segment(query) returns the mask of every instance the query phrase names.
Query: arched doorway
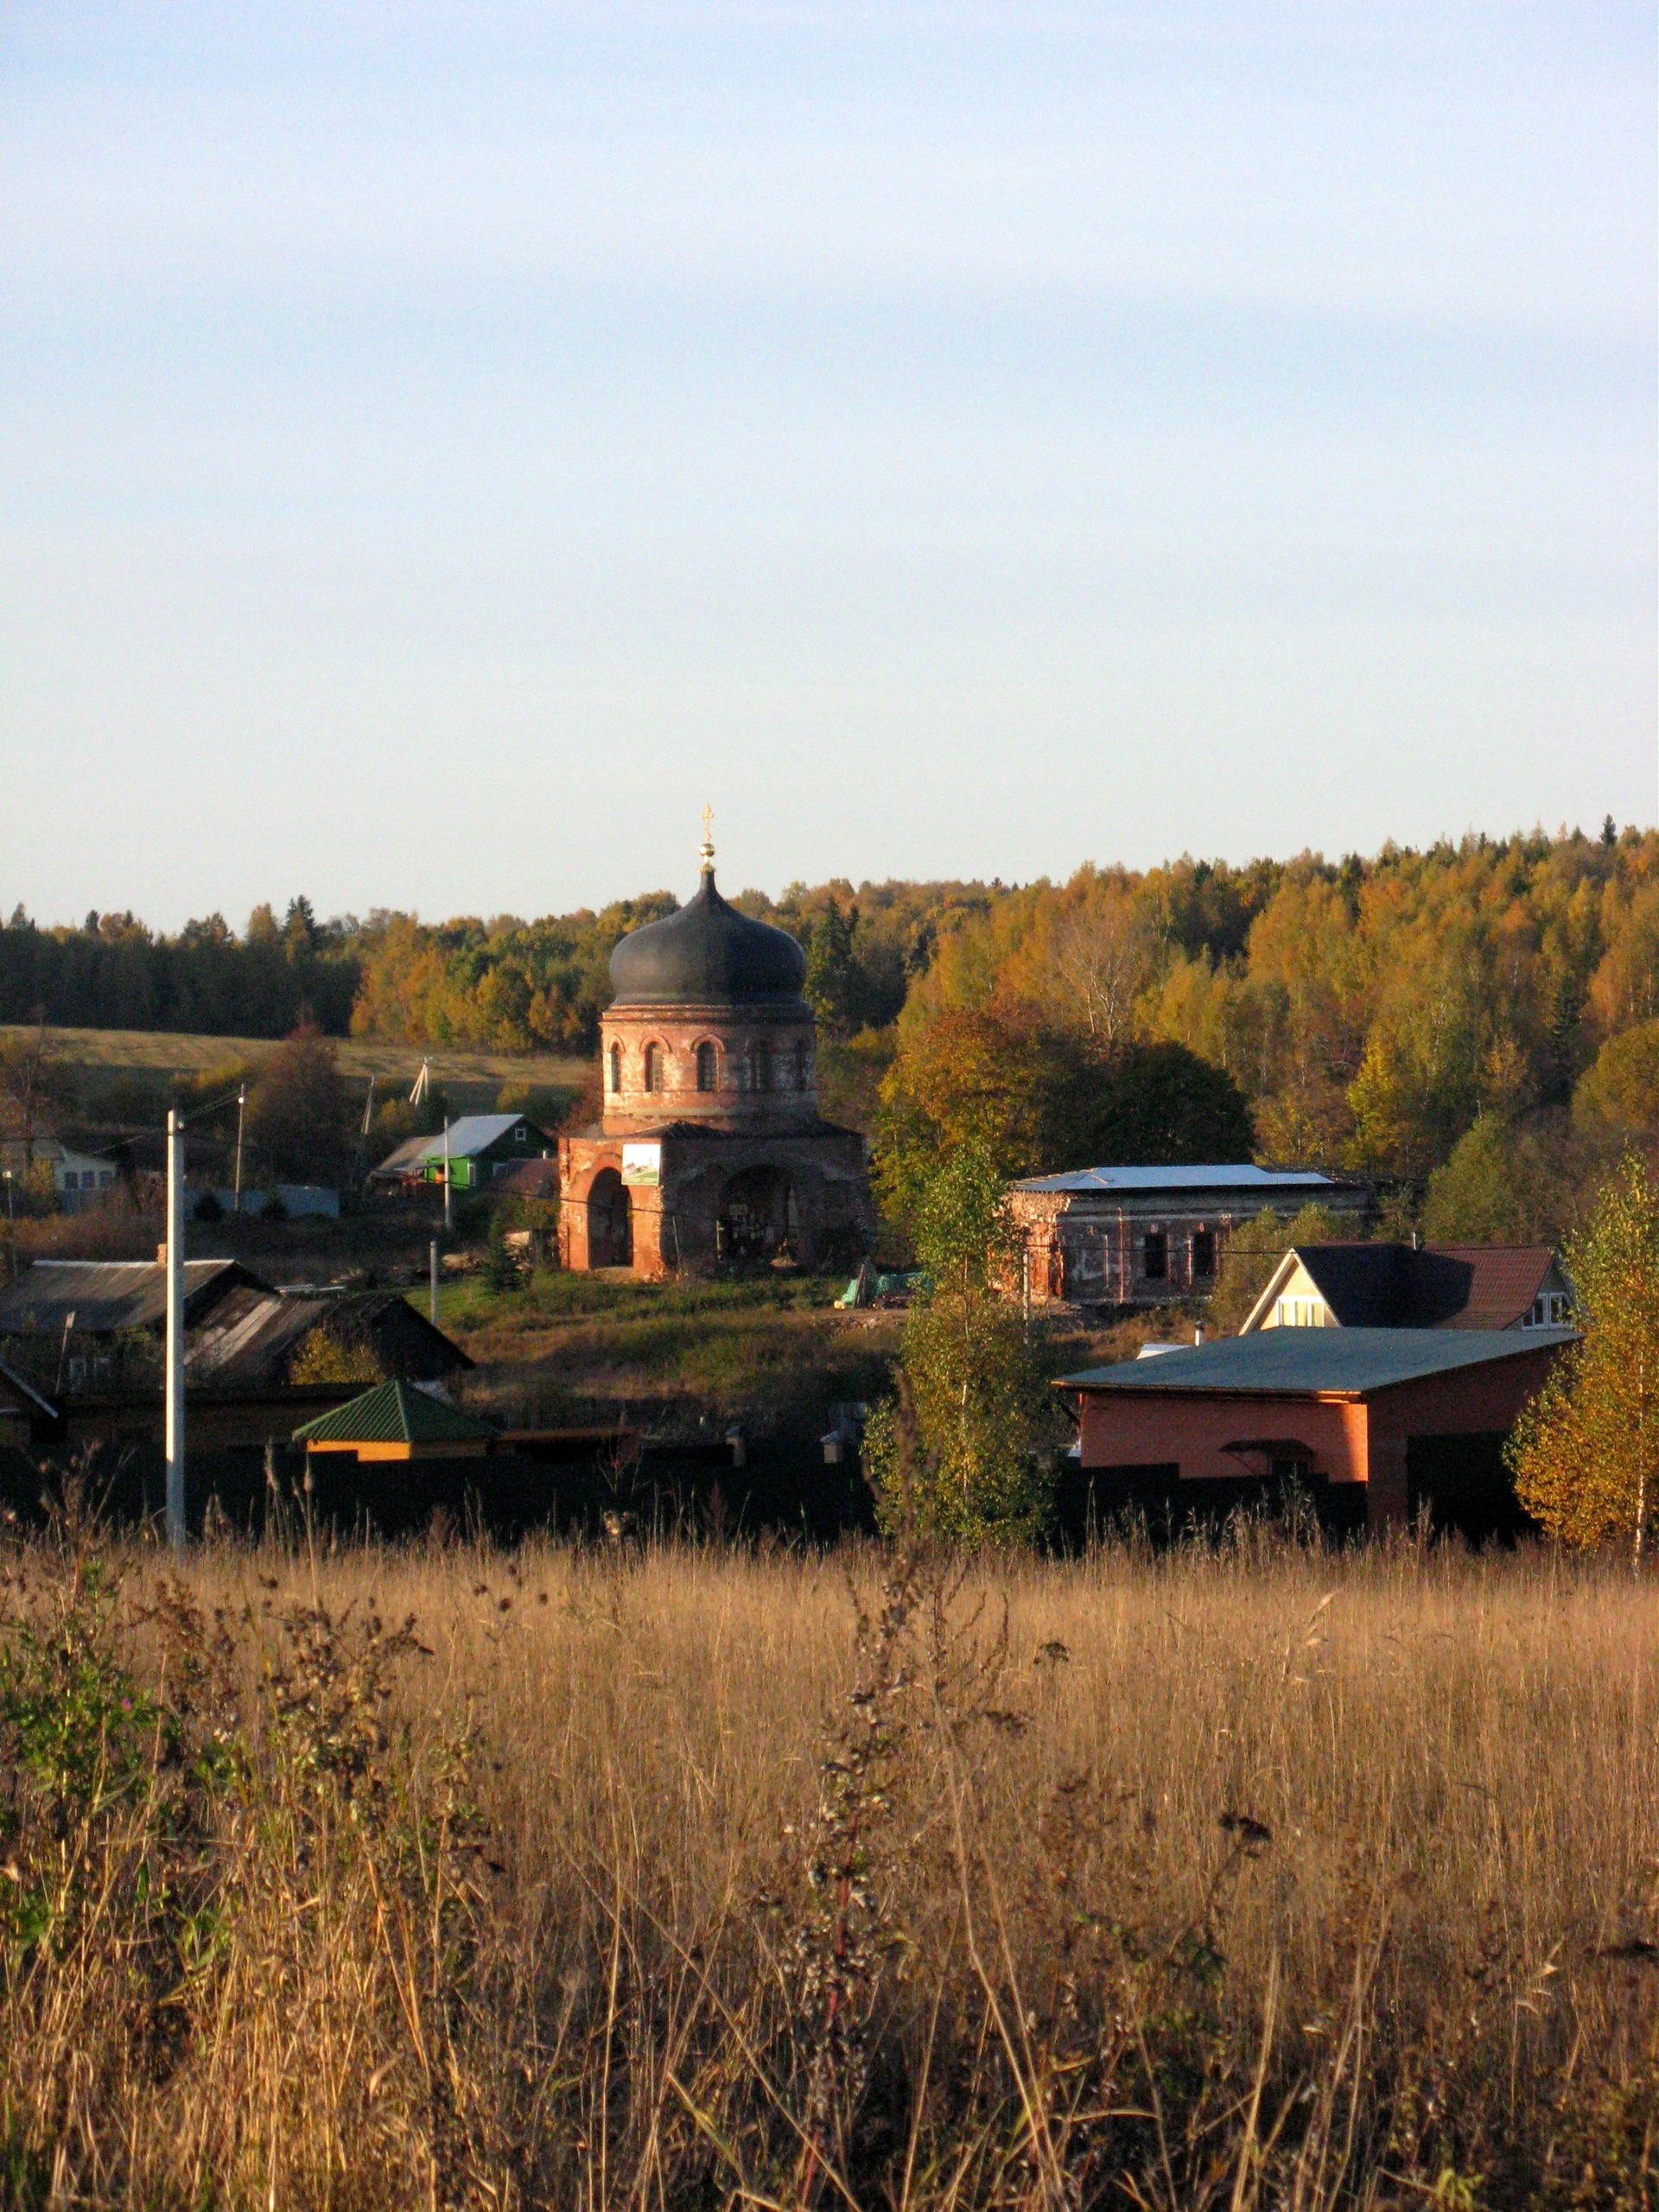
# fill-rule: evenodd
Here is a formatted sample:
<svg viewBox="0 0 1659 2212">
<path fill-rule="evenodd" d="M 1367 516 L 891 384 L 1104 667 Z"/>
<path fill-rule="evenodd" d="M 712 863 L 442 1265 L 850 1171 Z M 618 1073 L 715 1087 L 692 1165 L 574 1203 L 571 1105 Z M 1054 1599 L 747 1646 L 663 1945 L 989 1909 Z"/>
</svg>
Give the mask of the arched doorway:
<svg viewBox="0 0 1659 2212">
<path fill-rule="evenodd" d="M 630 1266 L 633 1263 L 630 1194 L 615 1169 L 605 1168 L 594 1177 L 588 1198 L 588 1262 L 590 1268 Z"/>
<path fill-rule="evenodd" d="M 721 1262 L 741 1268 L 767 1264 L 785 1253 L 791 1253 L 798 1240 L 794 1196 L 787 1174 L 779 1167 L 759 1166 L 739 1172 L 729 1179 L 722 1190 L 717 1226 L 717 1251 Z"/>
</svg>

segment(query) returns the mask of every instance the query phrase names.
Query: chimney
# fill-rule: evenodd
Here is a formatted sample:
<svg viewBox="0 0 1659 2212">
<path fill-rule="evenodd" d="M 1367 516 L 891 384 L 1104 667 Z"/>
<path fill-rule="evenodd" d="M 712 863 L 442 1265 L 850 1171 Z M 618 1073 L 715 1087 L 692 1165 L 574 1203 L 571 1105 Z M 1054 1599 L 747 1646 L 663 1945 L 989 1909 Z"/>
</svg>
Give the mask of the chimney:
<svg viewBox="0 0 1659 2212">
<path fill-rule="evenodd" d="M 1193 1340 L 1195 1347 L 1202 1347 L 1205 1341 L 1205 1330 L 1203 1322 L 1195 1324 Z"/>
</svg>

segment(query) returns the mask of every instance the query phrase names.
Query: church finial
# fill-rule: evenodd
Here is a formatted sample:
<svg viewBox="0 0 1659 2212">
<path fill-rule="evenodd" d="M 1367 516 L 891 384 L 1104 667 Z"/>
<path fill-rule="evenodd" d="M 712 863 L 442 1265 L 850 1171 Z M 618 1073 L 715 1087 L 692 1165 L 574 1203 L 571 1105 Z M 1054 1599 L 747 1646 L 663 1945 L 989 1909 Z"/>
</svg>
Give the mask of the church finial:
<svg viewBox="0 0 1659 2212">
<path fill-rule="evenodd" d="M 705 874 L 712 874 L 715 855 L 711 837 L 712 808 L 706 804 L 702 810 L 703 840 L 700 851 L 701 871 Z"/>
</svg>

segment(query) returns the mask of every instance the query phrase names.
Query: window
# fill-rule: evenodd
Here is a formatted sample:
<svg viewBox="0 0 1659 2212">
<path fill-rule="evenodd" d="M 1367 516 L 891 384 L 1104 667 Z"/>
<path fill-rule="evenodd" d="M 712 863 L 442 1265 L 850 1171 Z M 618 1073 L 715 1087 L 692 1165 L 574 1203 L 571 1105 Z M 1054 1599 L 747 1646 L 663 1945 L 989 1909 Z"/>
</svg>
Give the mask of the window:
<svg viewBox="0 0 1659 2212">
<path fill-rule="evenodd" d="M 713 1043 L 704 1042 L 696 1047 L 696 1088 L 701 1092 L 713 1092 L 718 1088 L 718 1067 L 716 1049 Z"/>
<path fill-rule="evenodd" d="M 1212 1278 L 1216 1269 L 1216 1239 L 1213 1232 L 1201 1228 L 1193 1233 L 1192 1240 L 1192 1274 L 1195 1281 Z"/>
<path fill-rule="evenodd" d="M 662 1054 L 660 1046 L 653 1043 L 646 1045 L 644 1056 L 645 1089 L 648 1093 L 660 1091 L 663 1087 Z"/>
<path fill-rule="evenodd" d="M 772 1087 L 772 1073 L 770 1045 L 763 1039 L 753 1045 L 751 1058 L 752 1087 L 756 1093 L 769 1093 Z"/>
<path fill-rule="evenodd" d="M 1534 1302 L 1527 1325 L 1537 1327 L 1555 1327 L 1567 1325 L 1569 1321 L 1568 1301 L 1566 1294 L 1551 1292 L 1541 1294 Z"/>
<path fill-rule="evenodd" d="M 1142 1243 L 1142 1271 L 1146 1280 L 1160 1281 L 1167 1276 L 1167 1238 L 1161 1228 L 1147 1231 Z"/>
<path fill-rule="evenodd" d="M 794 1086 L 797 1090 L 804 1092 L 810 1087 L 810 1070 L 809 1047 L 805 1039 L 798 1039 L 794 1049 Z"/>
<path fill-rule="evenodd" d="M 620 1045 L 613 1044 L 609 1054 L 609 1088 L 613 1094 L 621 1091 L 621 1052 Z"/>
<path fill-rule="evenodd" d="M 526 1125 L 520 1122 L 515 1128 L 513 1134 L 515 1144 L 522 1146 L 527 1144 L 529 1133 Z"/>
</svg>

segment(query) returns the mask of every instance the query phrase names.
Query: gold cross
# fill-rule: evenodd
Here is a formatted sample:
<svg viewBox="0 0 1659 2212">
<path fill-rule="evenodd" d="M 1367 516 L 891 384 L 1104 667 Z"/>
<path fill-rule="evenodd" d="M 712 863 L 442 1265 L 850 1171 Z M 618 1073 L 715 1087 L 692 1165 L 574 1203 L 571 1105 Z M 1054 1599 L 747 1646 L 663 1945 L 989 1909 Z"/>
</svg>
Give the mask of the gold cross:
<svg viewBox="0 0 1659 2212">
<path fill-rule="evenodd" d="M 711 864 L 715 856 L 711 839 L 712 807 L 706 804 L 702 810 L 703 839 L 700 857 L 706 870 Z"/>
</svg>

